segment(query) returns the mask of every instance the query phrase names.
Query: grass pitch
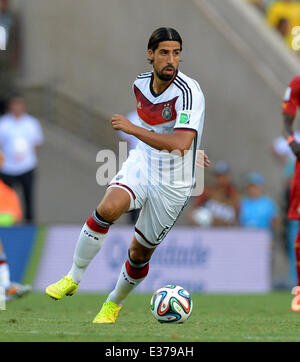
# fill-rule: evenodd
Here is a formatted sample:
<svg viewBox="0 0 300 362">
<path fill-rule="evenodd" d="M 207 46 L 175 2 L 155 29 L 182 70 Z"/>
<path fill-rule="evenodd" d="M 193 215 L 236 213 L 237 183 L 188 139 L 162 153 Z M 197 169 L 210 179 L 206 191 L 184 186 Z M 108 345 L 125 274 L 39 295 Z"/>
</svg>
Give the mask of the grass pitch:
<svg viewBox="0 0 300 362">
<path fill-rule="evenodd" d="M 292 297 L 288 292 L 263 295 L 193 295 L 194 308 L 190 318 L 183 324 L 160 324 L 153 317 L 150 311 L 150 295 L 133 294 L 128 297 L 115 325 L 96 325 L 91 322 L 105 300 L 105 296 L 100 294 L 77 294 L 56 302 L 44 294 L 32 293 L 18 300 L 8 303 L 6 311 L 0 311 L 0 341 L 30 341 L 47 342 L 54 341 L 97 342 L 111 341 L 139 342 L 143 341 L 154 342 L 188 342 L 215 341 L 219 342 L 240 341 L 268 342 L 273 341 L 300 341 L 300 313 L 294 313 L 289 310 Z"/>
</svg>

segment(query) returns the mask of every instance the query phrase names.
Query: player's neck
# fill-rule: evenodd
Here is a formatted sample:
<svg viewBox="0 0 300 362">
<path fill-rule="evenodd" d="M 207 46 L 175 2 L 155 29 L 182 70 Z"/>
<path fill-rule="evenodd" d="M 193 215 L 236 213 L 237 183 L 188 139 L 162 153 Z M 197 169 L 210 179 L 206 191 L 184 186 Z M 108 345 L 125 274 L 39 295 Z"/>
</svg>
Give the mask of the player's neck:
<svg viewBox="0 0 300 362">
<path fill-rule="evenodd" d="M 153 91 L 157 94 L 159 94 L 165 91 L 173 81 L 177 73 L 176 73 L 172 79 L 168 81 L 162 80 L 155 74 L 155 72 L 154 71 L 154 76 L 152 85 Z"/>
</svg>

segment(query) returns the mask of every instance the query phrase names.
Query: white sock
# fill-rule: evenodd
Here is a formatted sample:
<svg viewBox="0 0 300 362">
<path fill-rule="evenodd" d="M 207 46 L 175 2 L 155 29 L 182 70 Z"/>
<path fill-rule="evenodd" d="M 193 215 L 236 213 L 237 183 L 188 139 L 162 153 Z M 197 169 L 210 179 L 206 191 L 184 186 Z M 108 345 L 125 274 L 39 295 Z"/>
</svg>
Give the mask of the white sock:
<svg viewBox="0 0 300 362">
<path fill-rule="evenodd" d="M 72 276 L 73 280 L 78 285 L 82 279 L 84 273 L 86 269 L 92 260 L 97 254 L 101 248 L 104 242 L 110 224 L 98 219 L 95 213 L 87 220 L 82 229 L 75 249 L 72 266 L 68 274 Z"/>
<path fill-rule="evenodd" d="M 128 260 L 123 265 L 117 282 L 115 287 L 113 291 L 109 295 L 106 302 L 111 301 L 119 305 L 123 303 L 125 299 L 131 291 L 137 287 L 145 278 L 148 272 L 149 267 L 147 262 L 141 269 L 133 269 L 130 265 Z M 138 278 L 133 278 L 134 275 Z M 131 276 L 127 273 L 130 272 Z M 140 279 L 139 276 L 143 276 Z"/>
<path fill-rule="evenodd" d="M 10 274 L 9 267 L 7 263 L 1 263 L 0 266 L 0 286 L 5 288 L 6 290 L 10 285 Z"/>
</svg>

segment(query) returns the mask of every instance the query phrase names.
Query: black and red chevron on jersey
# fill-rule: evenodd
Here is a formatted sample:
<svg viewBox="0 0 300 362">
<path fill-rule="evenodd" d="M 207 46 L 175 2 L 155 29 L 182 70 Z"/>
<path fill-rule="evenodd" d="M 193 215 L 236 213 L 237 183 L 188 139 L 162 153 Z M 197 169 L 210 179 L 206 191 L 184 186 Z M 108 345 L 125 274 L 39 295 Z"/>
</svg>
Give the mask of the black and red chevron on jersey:
<svg viewBox="0 0 300 362">
<path fill-rule="evenodd" d="M 152 71 L 140 74 L 136 79 L 133 85 L 133 89 L 136 100 L 137 114 L 138 112 L 140 126 L 154 132 L 162 134 L 171 134 L 176 130 L 180 132 L 192 131 L 195 135 L 190 148 L 191 157 L 189 162 L 185 161 L 185 166 L 191 171 L 191 175 L 183 183 L 178 183 L 178 187 L 190 187 L 193 183 L 196 156 L 196 152 L 200 145 L 204 121 L 205 109 L 205 99 L 199 84 L 193 79 L 178 71 L 173 80 L 165 90 L 158 94 L 154 92 L 153 85 L 154 76 Z M 137 150 L 142 151 L 143 156 L 146 164 L 151 163 L 151 179 L 159 182 L 161 175 L 166 175 L 171 166 L 175 179 L 179 179 L 179 175 L 183 173 L 183 164 L 182 157 L 178 155 L 170 154 L 155 149 L 140 141 L 137 146 Z"/>
<path fill-rule="evenodd" d="M 153 72 L 148 72 L 140 74 L 136 79 L 133 85 L 133 89 L 136 99 L 136 104 L 137 110 L 142 126 L 160 133 L 172 133 L 174 128 L 187 129 L 191 129 L 198 132 L 202 125 L 201 118 L 203 121 L 204 113 L 204 96 L 198 83 L 193 79 L 187 76 L 178 70 L 176 75 L 171 83 L 161 94 L 156 94 L 153 89 Z M 186 123 L 178 117 L 180 112 L 184 112 L 188 114 L 189 119 Z"/>
<path fill-rule="evenodd" d="M 138 88 L 134 84 L 134 92 L 136 97 L 137 103 L 137 112 L 141 120 L 142 120 L 149 125 L 152 126 L 158 125 L 172 121 L 176 120 L 177 113 L 175 108 L 175 104 L 177 100 L 178 96 L 172 99 L 167 102 L 157 103 L 153 103 L 148 100 Z M 167 109 L 169 113 L 166 115 L 165 109 Z"/>
</svg>

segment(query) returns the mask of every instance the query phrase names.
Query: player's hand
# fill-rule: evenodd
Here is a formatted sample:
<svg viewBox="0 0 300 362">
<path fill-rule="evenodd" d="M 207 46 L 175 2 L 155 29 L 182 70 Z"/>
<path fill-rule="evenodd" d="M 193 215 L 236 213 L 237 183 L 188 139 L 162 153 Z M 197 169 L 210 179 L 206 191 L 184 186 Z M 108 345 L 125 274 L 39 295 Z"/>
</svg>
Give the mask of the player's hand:
<svg viewBox="0 0 300 362">
<path fill-rule="evenodd" d="M 128 134 L 133 134 L 134 129 L 135 125 L 129 121 L 126 117 L 123 116 L 118 114 L 114 114 L 111 120 L 111 122 L 113 129 L 122 131 Z"/>
<path fill-rule="evenodd" d="M 299 143 L 295 141 L 291 143 L 290 146 L 293 152 L 299 161 L 300 159 L 300 143 Z"/>
<path fill-rule="evenodd" d="M 208 167 L 210 164 L 211 163 L 208 157 L 203 150 L 198 150 L 197 153 L 196 166 L 199 167 Z"/>
<path fill-rule="evenodd" d="M 3 153 L 2 153 L 0 149 L 0 170 L 4 164 L 5 160 Z"/>
</svg>

